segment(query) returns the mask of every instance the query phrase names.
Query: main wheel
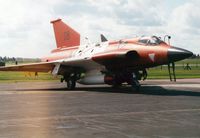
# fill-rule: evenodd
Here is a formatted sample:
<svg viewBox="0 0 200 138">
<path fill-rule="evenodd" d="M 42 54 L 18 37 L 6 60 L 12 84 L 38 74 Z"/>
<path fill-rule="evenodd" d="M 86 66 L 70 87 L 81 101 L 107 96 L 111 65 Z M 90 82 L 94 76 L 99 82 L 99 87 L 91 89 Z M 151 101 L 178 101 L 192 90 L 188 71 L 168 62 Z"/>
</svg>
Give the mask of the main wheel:
<svg viewBox="0 0 200 138">
<path fill-rule="evenodd" d="M 112 88 L 117 89 L 121 87 L 122 85 L 122 83 L 114 83 L 112 86 Z"/>
<path fill-rule="evenodd" d="M 76 83 L 75 79 L 71 78 L 67 80 L 67 88 L 68 90 L 72 90 L 75 89 Z"/>
<path fill-rule="evenodd" d="M 130 83 L 132 91 L 137 92 L 139 92 L 140 88 L 140 84 L 134 72 L 131 76 L 130 81 Z"/>
<path fill-rule="evenodd" d="M 141 86 L 140 85 L 139 81 L 137 80 L 133 80 L 131 83 L 131 85 L 132 91 L 139 92 Z"/>
</svg>

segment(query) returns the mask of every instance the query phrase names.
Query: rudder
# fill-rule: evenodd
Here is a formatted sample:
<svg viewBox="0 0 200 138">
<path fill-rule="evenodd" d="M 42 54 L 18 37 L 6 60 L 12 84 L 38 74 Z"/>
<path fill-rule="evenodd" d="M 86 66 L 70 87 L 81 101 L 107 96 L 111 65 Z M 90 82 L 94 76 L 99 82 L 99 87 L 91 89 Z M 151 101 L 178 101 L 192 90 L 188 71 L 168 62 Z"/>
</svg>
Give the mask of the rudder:
<svg viewBox="0 0 200 138">
<path fill-rule="evenodd" d="M 80 34 L 73 29 L 69 26 L 63 22 L 62 21 L 61 19 L 58 19 L 50 22 L 53 24 L 54 31 L 56 42 L 57 48 L 62 48 L 76 46 L 80 45 Z"/>
</svg>

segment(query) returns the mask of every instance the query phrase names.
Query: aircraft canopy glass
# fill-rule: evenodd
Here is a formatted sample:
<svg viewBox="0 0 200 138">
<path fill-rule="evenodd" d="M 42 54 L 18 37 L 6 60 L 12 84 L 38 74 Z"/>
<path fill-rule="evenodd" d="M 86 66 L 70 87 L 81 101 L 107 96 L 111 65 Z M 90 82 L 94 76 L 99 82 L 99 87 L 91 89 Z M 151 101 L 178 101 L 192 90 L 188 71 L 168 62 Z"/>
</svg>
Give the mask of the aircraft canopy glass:
<svg viewBox="0 0 200 138">
<path fill-rule="evenodd" d="M 155 36 L 150 36 L 152 37 L 141 37 L 138 42 L 146 45 L 158 45 L 163 41 L 161 39 Z"/>
</svg>

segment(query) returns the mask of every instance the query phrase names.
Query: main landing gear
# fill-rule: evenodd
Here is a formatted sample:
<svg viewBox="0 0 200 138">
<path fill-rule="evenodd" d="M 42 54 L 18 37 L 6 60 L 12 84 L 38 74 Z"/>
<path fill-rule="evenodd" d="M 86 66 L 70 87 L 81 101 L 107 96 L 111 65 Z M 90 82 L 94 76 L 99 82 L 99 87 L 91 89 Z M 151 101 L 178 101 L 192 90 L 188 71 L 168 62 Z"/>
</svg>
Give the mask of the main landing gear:
<svg viewBox="0 0 200 138">
<path fill-rule="evenodd" d="M 130 79 L 130 83 L 132 91 L 137 91 L 135 92 L 139 91 L 141 86 L 138 80 L 136 75 L 134 74 L 136 73 L 132 73 L 132 75 Z"/>
<path fill-rule="evenodd" d="M 139 91 L 141 86 L 138 80 L 140 79 L 140 75 L 138 71 L 138 73 L 136 72 L 137 73 L 132 72 L 134 73 L 130 72 L 122 72 L 124 73 L 119 73 L 114 75 L 113 80 L 111 84 L 113 88 L 118 88 L 123 84 L 121 83 L 127 82 L 129 86 L 130 85 L 131 86 L 131 90 L 134 92 L 135 92 Z"/>
<path fill-rule="evenodd" d="M 76 86 L 77 76 L 76 74 L 72 74 L 70 75 L 65 75 L 64 78 L 61 79 L 61 82 L 65 81 L 67 85 L 67 89 L 70 90 L 74 90 Z"/>
<path fill-rule="evenodd" d="M 66 80 L 67 85 L 67 89 L 70 90 L 74 90 L 76 86 L 76 80 L 72 77 L 73 78 L 68 78 L 70 79 Z"/>
</svg>

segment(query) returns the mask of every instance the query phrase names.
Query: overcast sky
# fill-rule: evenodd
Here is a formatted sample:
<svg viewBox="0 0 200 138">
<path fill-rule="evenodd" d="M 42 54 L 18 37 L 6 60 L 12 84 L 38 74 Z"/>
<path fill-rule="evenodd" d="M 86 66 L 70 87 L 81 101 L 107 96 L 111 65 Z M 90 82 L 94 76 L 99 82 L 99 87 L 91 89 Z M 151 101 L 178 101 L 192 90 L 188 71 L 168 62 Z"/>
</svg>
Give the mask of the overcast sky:
<svg viewBox="0 0 200 138">
<path fill-rule="evenodd" d="M 48 54 L 50 51 L 56 47 L 52 26 L 49 22 L 54 19 L 60 18 L 71 26 L 76 30 L 81 33 L 81 35 L 89 38 L 93 42 L 99 41 L 99 34 L 102 33 L 109 39 L 113 40 L 114 39 L 129 38 L 142 35 L 156 35 L 163 36 L 167 34 L 172 36 L 172 45 L 190 50 L 195 53 L 200 53 L 200 0 L 121 0 L 107 0 L 103 1 L 97 0 L 0 0 L 0 56 L 21 57 L 41 57 Z"/>
</svg>

